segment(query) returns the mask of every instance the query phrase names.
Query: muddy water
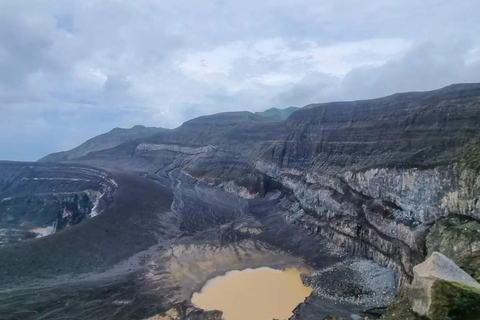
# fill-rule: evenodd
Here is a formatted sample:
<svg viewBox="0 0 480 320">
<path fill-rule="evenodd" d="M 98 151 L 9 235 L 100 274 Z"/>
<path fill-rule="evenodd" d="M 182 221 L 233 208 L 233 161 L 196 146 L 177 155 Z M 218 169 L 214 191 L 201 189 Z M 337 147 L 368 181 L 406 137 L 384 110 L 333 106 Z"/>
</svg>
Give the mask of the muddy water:
<svg viewBox="0 0 480 320">
<path fill-rule="evenodd" d="M 288 319 L 292 314 L 293 309 L 307 297 L 312 291 L 312 289 L 303 285 L 300 276 L 302 271 L 298 269 L 287 269 L 283 271 L 269 268 L 260 268 L 256 269 L 248 269 L 241 271 L 232 271 L 223 276 L 212 279 L 204 286 L 200 293 L 195 293 L 192 298 L 192 302 L 195 306 L 207 310 L 219 310 L 223 311 L 225 320 L 257 320 Z"/>
</svg>

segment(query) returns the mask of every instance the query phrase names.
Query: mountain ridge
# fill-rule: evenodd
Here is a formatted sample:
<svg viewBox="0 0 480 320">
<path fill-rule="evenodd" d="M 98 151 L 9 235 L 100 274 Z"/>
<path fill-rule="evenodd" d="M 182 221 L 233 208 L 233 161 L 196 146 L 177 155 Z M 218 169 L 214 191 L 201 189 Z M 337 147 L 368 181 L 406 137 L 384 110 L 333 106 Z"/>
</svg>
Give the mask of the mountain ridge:
<svg viewBox="0 0 480 320">
<path fill-rule="evenodd" d="M 103 214 L 99 216 L 108 225 L 117 213 L 128 214 L 131 220 L 124 222 L 142 234 L 141 225 L 152 223 L 156 218 L 148 214 L 153 220 L 137 220 L 137 203 L 129 197 L 129 179 L 150 179 L 173 193 L 172 207 L 160 216 L 180 238 L 163 238 L 168 245 L 193 244 L 188 250 L 181 246 L 171 259 L 176 259 L 177 253 L 187 252 L 187 256 L 201 254 L 193 248 L 199 243 L 208 252 L 204 242 L 215 243 L 214 248 L 236 247 L 248 248 L 244 241 L 254 240 L 285 252 L 292 252 L 318 271 L 351 257 L 371 260 L 397 273 L 399 287 L 406 287 L 414 277 L 413 268 L 427 258 L 427 238 L 433 230 L 444 230 L 441 223 L 455 215 L 480 222 L 480 175 L 478 170 L 480 142 L 480 84 L 459 84 L 427 92 L 401 93 L 377 99 L 309 105 L 294 112 L 282 121 L 267 121 L 252 112 L 224 113 L 196 118 L 186 122 L 179 127 L 142 138 L 128 141 L 108 149 L 93 151 L 67 161 L 76 167 L 86 165 L 113 173 L 124 172 L 132 176 L 122 182 L 131 209 L 113 208 L 110 215 Z M 306 315 L 319 315 L 323 302 L 321 292 L 297 308 L 292 319 L 305 319 Z M 466 250 L 456 259 L 465 265 L 475 265 L 478 256 L 465 256 Z M 70 229 L 85 228 L 96 223 L 93 217 Z M 162 268 L 165 260 L 154 260 L 148 265 Z M 434 249 L 446 253 L 454 243 L 449 244 Z M 58 237 L 71 240 L 66 229 L 58 233 Z M 108 237 L 103 237 L 98 247 L 109 247 Z M 81 261 L 77 261 L 83 272 L 92 268 Z M 335 283 L 344 279 L 341 266 Z M 9 253 L 13 259 L 23 251 L 13 250 Z M 16 270 L 16 266 L 8 264 L 0 269 Z M 23 242 L 18 247 L 30 245 L 37 247 L 37 243 Z M 129 228 L 118 224 L 116 233 Z M 159 282 L 160 289 L 170 285 Z M 164 229 L 150 230 L 162 234 Z M 152 245 L 149 240 L 140 246 Z M 94 257 L 88 263 L 97 264 Z M 146 274 L 156 274 L 150 268 Z M 347 317 L 356 311 L 349 309 Z M 311 281 L 322 281 L 321 276 Z M 191 298 L 191 288 L 186 291 Z M 374 296 L 371 301 L 379 303 Z"/>
<path fill-rule="evenodd" d="M 475 150 L 480 133 L 480 84 L 459 84 L 432 91 L 398 94 L 376 99 L 322 104 L 294 112 L 285 121 L 259 122 L 245 117 L 246 113 L 227 113 L 201 117 L 187 122 L 178 128 L 109 149 L 91 153 L 75 160 L 88 165 L 149 173 L 167 176 L 171 170 L 177 170 L 198 182 L 221 187 L 226 191 L 247 198 L 261 197 L 269 192 L 274 184 L 279 184 L 294 194 L 302 211 L 300 224 L 351 245 L 357 241 L 346 236 L 353 228 L 377 235 L 368 237 L 355 245 L 370 253 L 373 259 L 385 265 L 395 265 L 398 271 L 407 278 L 411 277 L 412 267 L 423 258 L 423 245 L 415 239 L 424 239 L 416 226 L 431 222 L 450 213 L 459 213 L 480 218 L 480 205 L 475 200 L 476 182 L 468 180 L 470 169 L 460 166 L 465 156 Z M 333 225 L 332 218 L 345 216 L 345 211 L 356 218 L 352 225 Z M 386 216 L 395 216 L 395 226 L 387 225 Z M 412 192 L 417 188 L 429 190 L 425 194 Z M 316 227 L 320 222 L 331 226 L 327 229 Z M 386 247 L 379 251 L 377 241 Z M 377 217 L 381 212 L 389 212 L 385 216 Z M 457 192 L 462 196 L 451 198 Z M 375 226 L 380 220 L 383 226 Z M 379 219 L 374 224 L 370 219 Z"/>
<path fill-rule="evenodd" d="M 224 150 L 243 148 L 245 152 L 254 157 L 266 157 L 282 163 L 285 154 L 302 152 L 307 157 L 298 165 L 305 165 L 305 161 L 314 166 L 334 166 L 338 167 L 355 165 L 358 169 L 375 166 L 426 166 L 450 162 L 458 158 L 462 151 L 477 134 L 478 105 L 475 101 L 480 95 L 480 84 L 469 84 L 452 86 L 433 91 L 415 93 L 413 99 L 410 93 L 393 95 L 376 99 L 318 104 L 313 107 L 303 108 L 291 114 L 286 120 L 279 122 L 260 122 L 252 120 L 248 117 L 252 113 L 224 113 L 196 118 L 186 122 L 180 127 L 145 138 L 141 142 L 150 143 L 175 144 L 187 146 L 196 146 L 217 145 Z M 393 135 L 390 139 L 398 139 L 398 145 L 392 145 L 393 141 L 380 137 L 385 134 Z M 384 152 L 387 156 L 380 159 L 373 153 Z M 119 145 L 107 152 L 111 153 L 124 147 Z M 94 158 L 99 152 L 91 152 L 89 157 Z M 443 128 L 450 128 L 450 133 L 446 135 Z M 124 146 L 131 149 L 132 143 L 127 142 Z M 349 145 L 345 144 L 345 139 L 349 139 Z M 231 142 L 241 142 L 240 146 Z M 449 116 L 450 111 L 455 117 Z"/>
<path fill-rule="evenodd" d="M 146 127 L 142 125 L 136 125 L 131 128 L 126 129 L 117 127 L 108 132 L 89 139 L 80 145 L 70 150 L 50 154 L 38 160 L 41 162 L 52 162 L 65 161 L 80 157 L 94 151 L 99 151 L 112 148 L 122 143 L 152 135 L 169 129 L 153 127 Z"/>
</svg>

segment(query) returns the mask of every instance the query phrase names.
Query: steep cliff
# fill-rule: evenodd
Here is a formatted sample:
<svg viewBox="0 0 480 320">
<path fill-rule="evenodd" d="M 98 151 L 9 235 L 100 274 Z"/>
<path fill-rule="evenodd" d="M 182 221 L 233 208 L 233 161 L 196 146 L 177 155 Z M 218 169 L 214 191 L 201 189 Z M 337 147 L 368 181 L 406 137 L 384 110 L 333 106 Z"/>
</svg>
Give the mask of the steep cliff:
<svg viewBox="0 0 480 320">
<path fill-rule="evenodd" d="M 0 168 L 0 220 L 9 240 L 0 247 L 0 319 L 36 319 L 40 316 L 55 319 L 141 319 L 164 314 L 187 299 L 186 310 L 193 311 L 187 301 L 207 280 L 231 270 L 264 266 L 279 268 L 307 265 L 314 270 L 308 281 L 315 286 L 314 294 L 296 308 L 292 319 L 316 320 L 331 314 L 348 318 L 363 314 L 365 308 L 384 307 L 395 294 L 397 277 L 391 271 L 363 258 L 370 258 L 398 272 L 402 284 L 413 278 L 413 266 L 419 264 L 433 250 L 442 252 L 477 278 L 479 201 L 480 84 L 463 84 L 429 92 L 399 94 L 374 100 L 310 105 L 292 113 L 283 121 L 278 119 L 279 111 L 269 115 L 246 112 L 225 113 L 196 118 L 173 130 L 167 130 L 112 146 L 101 138 L 98 146 L 85 146 L 60 159 L 63 163 L 45 163 L 57 157 L 46 157 L 42 163 L 1 163 Z M 37 236 L 30 230 L 43 231 L 53 226 L 60 232 L 38 239 L 25 239 Z M 196 311 L 187 315 L 202 316 Z"/>
<path fill-rule="evenodd" d="M 434 91 L 397 94 L 380 99 L 310 105 L 293 113 L 284 121 L 277 122 L 260 121 L 256 115 L 246 112 L 228 113 L 202 117 L 186 122 L 179 128 L 160 133 L 154 136 L 123 144 L 109 150 L 90 153 L 74 160 L 102 167 L 111 167 L 166 175 L 174 169 L 181 169 L 183 173 L 200 182 L 221 187 L 226 191 L 247 198 L 261 197 L 273 189 L 280 189 L 293 195 L 290 208 L 283 213 L 286 220 L 326 237 L 345 251 L 373 259 L 400 272 L 403 281 L 411 279 L 413 267 L 425 258 L 425 236 L 431 224 L 442 217 L 452 214 L 466 215 L 480 220 L 480 177 L 477 173 L 476 153 L 479 149 L 480 129 L 480 84 L 458 84 Z"/>
<path fill-rule="evenodd" d="M 117 185 L 105 172 L 92 168 L 64 165 L 43 165 L 28 163 L 0 162 L 0 245 L 9 244 L 26 239 L 44 236 L 60 231 L 69 226 L 77 224 L 83 220 L 101 214 L 109 204 Z"/>
</svg>

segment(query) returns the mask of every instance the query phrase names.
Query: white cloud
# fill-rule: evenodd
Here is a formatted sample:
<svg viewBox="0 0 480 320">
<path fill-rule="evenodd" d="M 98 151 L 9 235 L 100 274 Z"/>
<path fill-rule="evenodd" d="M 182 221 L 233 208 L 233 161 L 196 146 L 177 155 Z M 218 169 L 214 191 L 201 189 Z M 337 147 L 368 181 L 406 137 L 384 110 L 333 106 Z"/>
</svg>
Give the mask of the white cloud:
<svg viewBox="0 0 480 320">
<path fill-rule="evenodd" d="M 47 153 L 70 147 L 96 134 L 109 130 L 113 127 L 140 124 L 173 127 L 195 116 L 223 111 L 244 110 L 256 111 L 274 106 L 280 107 L 332 100 L 373 97 L 398 91 L 427 89 L 459 81 L 479 81 L 480 44 L 478 40 L 480 2 L 473 0 L 448 1 L 444 0 L 373 0 L 368 2 L 352 0 L 286 0 L 204 1 L 201 5 L 194 1 L 152 0 L 121 1 L 117 0 L 30 1 L 5 0 L 0 2 L 0 146 L 0 158 L 14 158 L 9 150 L 11 133 L 14 128 L 28 128 L 28 134 L 18 136 L 16 144 L 27 151 L 14 153 L 24 159 L 35 159 Z M 36 147 L 32 148 L 27 136 L 36 136 Z"/>
<path fill-rule="evenodd" d="M 235 42 L 224 46 L 217 47 L 210 51 L 191 53 L 185 57 L 185 61 L 180 63 L 179 66 L 180 70 L 189 76 L 199 77 L 210 74 L 217 74 L 228 75 L 231 71 L 233 62 L 238 59 L 242 58 L 246 54 L 245 49 L 246 49 L 244 44 L 240 42 Z"/>
<path fill-rule="evenodd" d="M 477 45 L 468 50 L 465 59 L 467 65 L 473 65 L 479 62 L 480 62 L 480 44 L 477 44 Z"/>
<path fill-rule="evenodd" d="M 298 82 L 302 77 L 299 75 L 290 74 L 286 73 L 267 73 L 262 75 L 248 79 L 245 81 L 262 85 L 269 86 L 281 86 L 290 84 Z"/>
<path fill-rule="evenodd" d="M 347 43 L 341 43 L 325 47 L 313 47 L 306 51 L 297 53 L 297 55 L 306 55 L 310 56 L 316 65 L 315 71 L 342 77 L 355 68 L 366 66 L 379 66 L 393 59 L 398 59 L 407 52 L 411 45 L 410 41 L 403 39 L 370 39 Z"/>
</svg>

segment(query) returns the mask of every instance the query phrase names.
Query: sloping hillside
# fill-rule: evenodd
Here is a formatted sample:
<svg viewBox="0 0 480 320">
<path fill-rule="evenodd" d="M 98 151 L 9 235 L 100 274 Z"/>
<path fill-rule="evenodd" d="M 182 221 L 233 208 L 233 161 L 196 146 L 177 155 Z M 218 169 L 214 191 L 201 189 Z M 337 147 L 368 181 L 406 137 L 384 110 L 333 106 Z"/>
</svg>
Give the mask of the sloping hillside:
<svg viewBox="0 0 480 320">
<path fill-rule="evenodd" d="M 89 140 L 77 147 L 68 151 L 60 152 L 51 154 L 39 160 L 42 162 L 57 162 L 66 161 L 84 156 L 91 152 L 109 149 L 117 146 L 125 142 L 148 137 L 167 130 L 167 129 L 137 125 L 129 129 L 117 128 L 112 129 L 110 132 L 97 136 Z"/>
</svg>

